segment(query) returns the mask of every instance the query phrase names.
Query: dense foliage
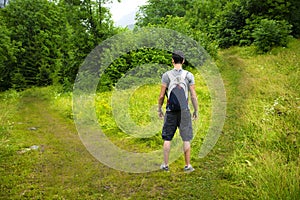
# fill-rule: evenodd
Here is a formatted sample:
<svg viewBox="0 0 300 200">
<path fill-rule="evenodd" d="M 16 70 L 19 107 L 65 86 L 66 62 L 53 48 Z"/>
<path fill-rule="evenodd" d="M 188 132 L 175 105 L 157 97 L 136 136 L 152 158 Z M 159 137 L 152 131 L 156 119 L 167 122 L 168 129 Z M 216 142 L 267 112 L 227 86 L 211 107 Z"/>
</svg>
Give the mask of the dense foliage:
<svg viewBox="0 0 300 200">
<path fill-rule="evenodd" d="M 0 90 L 5 90 L 12 87 L 16 89 L 21 89 L 33 86 L 41 86 L 55 84 L 63 84 L 67 87 L 70 87 L 74 81 L 78 68 L 88 53 L 99 43 L 106 38 L 116 34 L 117 29 L 113 27 L 113 22 L 111 21 L 109 11 L 100 4 L 108 1 L 91 1 L 87 0 L 83 1 L 62 1 L 56 2 L 44 0 L 11 0 L 8 5 L 0 10 L 1 41 L 1 50 L 0 55 L 1 59 L 0 68 L 1 77 L 0 82 Z"/>
<path fill-rule="evenodd" d="M 170 27 L 168 24 L 169 20 L 174 21 L 175 18 L 179 25 L 175 26 L 176 30 L 180 31 L 189 32 L 189 35 L 201 41 L 203 46 L 209 50 L 213 50 L 206 44 L 212 42 L 217 42 L 218 46 L 222 48 L 227 48 L 234 45 L 252 45 L 256 37 L 252 34 L 255 29 L 261 27 L 261 21 L 274 20 L 279 24 L 275 27 L 281 32 L 287 32 L 288 24 L 292 27 L 290 32 L 287 33 L 295 37 L 299 37 L 300 5 L 299 1 L 293 0 L 273 0 L 269 1 L 251 0 L 218 1 L 214 0 L 203 0 L 185 1 L 184 7 L 181 5 L 182 1 L 164 1 L 164 2 L 172 12 L 164 8 L 155 1 L 150 0 L 148 5 L 141 7 L 140 12 L 137 18 L 138 22 L 137 25 L 153 24 Z M 258 49 L 264 51 L 271 48 L 268 47 L 285 45 L 287 42 L 287 34 L 283 34 L 279 40 L 281 41 L 271 46 L 266 42 L 260 43 L 256 40 L 255 44 L 259 44 Z M 184 26 L 180 29 L 181 22 L 189 23 L 189 27 Z M 156 12 L 160 14 L 160 20 L 157 20 L 157 16 Z M 178 9 L 183 11 L 180 15 Z M 281 27 L 280 24 L 287 24 Z M 204 38 L 205 42 L 200 40 Z M 199 37 L 199 32 L 202 33 Z M 178 19 L 179 16 L 182 20 Z"/>
<path fill-rule="evenodd" d="M 12 0 L 0 9 L 0 90 L 6 90 L 10 88 L 21 89 L 33 86 L 40 86 L 58 84 L 64 85 L 66 89 L 71 89 L 75 79 L 78 69 L 91 50 L 106 39 L 125 30 L 118 27 L 114 27 L 109 10 L 104 6 L 112 0 L 58 0 L 54 1 L 42 0 Z M 237 45 L 243 46 L 248 45 L 255 45 L 258 53 L 269 52 L 275 46 L 286 46 L 290 37 L 300 37 L 300 2 L 296 0 L 270 0 L 266 1 L 254 0 L 235 0 L 231 1 L 219 0 L 194 0 L 190 1 L 178 0 L 167 0 L 163 1 L 153 0 L 148 0 L 147 4 L 141 7 L 137 14 L 136 30 L 142 27 L 160 27 L 174 30 L 190 37 L 199 42 L 213 58 L 217 58 L 218 48 L 226 48 Z M 126 71 L 143 63 L 159 63 L 168 64 L 169 54 L 163 53 L 157 59 L 157 55 L 162 53 L 156 49 L 143 49 L 130 52 L 114 62 L 106 71 L 107 73 L 101 78 L 100 85 L 104 85 L 108 89 L 114 86 L 117 80 L 124 75 Z"/>
</svg>

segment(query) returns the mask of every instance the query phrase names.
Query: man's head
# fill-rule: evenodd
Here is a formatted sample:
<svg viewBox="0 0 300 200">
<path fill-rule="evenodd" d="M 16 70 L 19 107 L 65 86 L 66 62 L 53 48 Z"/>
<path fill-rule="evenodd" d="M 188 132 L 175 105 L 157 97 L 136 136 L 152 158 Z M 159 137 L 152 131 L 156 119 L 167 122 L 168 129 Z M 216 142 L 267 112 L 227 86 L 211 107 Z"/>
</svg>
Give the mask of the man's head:
<svg viewBox="0 0 300 200">
<path fill-rule="evenodd" d="M 172 53 L 172 57 L 174 64 L 183 64 L 185 59 L 184 58 L 184 53 L 181 51 L 177 50 Z"/>
</svg>

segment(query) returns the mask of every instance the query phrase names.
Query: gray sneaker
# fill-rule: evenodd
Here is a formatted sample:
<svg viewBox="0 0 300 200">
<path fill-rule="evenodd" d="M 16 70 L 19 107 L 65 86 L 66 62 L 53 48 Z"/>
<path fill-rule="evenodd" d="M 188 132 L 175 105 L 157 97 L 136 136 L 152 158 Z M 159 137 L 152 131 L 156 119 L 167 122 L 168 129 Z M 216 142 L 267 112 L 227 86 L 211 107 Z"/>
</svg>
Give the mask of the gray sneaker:
<svg viewBox="0 0 300 200">
<path fill-rule="evenodd" d="M 163 163 L 160 167 L 161 170 L 168 172 L 169 171 L 169 167 L 164 165 Z"/>
<path fill-rule="evenodd" d="M 185 166 L 184 169 L 185 172 L 191 172 L 195 170 L 190 164 L 189 166 Z"/>
</svg>

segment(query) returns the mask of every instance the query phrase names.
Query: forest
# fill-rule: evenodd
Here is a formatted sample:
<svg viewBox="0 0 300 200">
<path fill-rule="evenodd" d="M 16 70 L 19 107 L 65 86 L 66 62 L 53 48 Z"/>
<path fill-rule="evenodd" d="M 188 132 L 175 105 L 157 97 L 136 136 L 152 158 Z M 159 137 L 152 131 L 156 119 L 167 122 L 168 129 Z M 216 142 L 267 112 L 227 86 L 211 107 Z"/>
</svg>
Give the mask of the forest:
<svg viewBox="0 0 300 200">
<path fill-rule="evenodd" d="M 129 30 L 125 28 L 115 27 L 109 10 L 105 5 L 112 1 L 106 0 L 55 0 L 51 1 L 43 0 L 11 0 L 4 2 L 0 11 L 0 24 L 1 28 L 0 37 L 1 42 L 0 63 L 0 90 L 4 91 L 11 88 L 21 90 L 34 86 L 63 85 L 66 90 L 71 90 L 79 68 L 88 54 L 103 41 L 115 35 Z M 272 0 L 268 1 L 252 0 L 236 0 L 232 1 L 218 0 L 194 0 L 190 1 L 178 0 L 169 0 L 163 1 L 149 0 L 146 5 L 140 7 L 136 17 L 137 21 L 135 29 L 146 27 L 157 27 L 175 30 L 192 38 L 200 44 L 212 57 L 216 58 L 218 50 L 235 46 L 247 46 L 254 45 L 259 53 L 265 53 L 278 46 L 286 46 L 290 38 L 298 38 L 300 34 L 300 3 L 296 0 Z M 169 56 L 168 52 L 160 52 L 156 49 L 145 49 L 129 52 L 114 62 L 108 69 L 106 75 L 101 78 L 100 84 L 104 90 L 110 90 L 119 78 L 129 69 L 145 61 L 166 64 Z M 150 56 L 154 54 L 163 56 Z"/>
</svg>

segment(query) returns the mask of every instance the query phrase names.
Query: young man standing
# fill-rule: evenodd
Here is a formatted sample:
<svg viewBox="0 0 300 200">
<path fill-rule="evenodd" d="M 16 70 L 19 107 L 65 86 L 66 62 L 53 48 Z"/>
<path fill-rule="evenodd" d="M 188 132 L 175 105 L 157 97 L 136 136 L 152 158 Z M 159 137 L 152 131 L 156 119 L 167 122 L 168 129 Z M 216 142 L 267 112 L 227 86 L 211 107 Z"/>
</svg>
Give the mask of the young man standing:
<svg viewBox="0 0 300 200">
<path fill-rule="evenodd" d="M 161 89 L 158 101 L 158 114 L 160 118 L 164 118 L 164 123 L 162 131 L 162 138 L 164 141 L 163 147 L 164 157 L 164 162 L 161 166 L 161 170 L 169 171 L 169 167 L 168 165 L 171 142 L 172 138 L 173 138 L 177 128 L 179 128 L 180 134 L 183 141 L 183 147 L 185 160 L 185 164 L 184 171 L 189 172 L 194 171 L 194 169 L 190 163 L 190 157 L 191 151 L 190 142 L 193 137 L 191 114 L 188 105 L 188 93 L 190 93 L 192 103 L 194 110 L 193 115 L 193 119 L 198 119 L 198 103 L 197 96 L 195 90 L 195 84 L 194 75 L 187 71 L 182 69 L 182 66 L 185 60 L 183 52 L 179 51 L 174 51 L 172 54 L 172 63 L 175 68 L 163 74 L 162 78 L 162 82 Z M 175 109 L 175 108 L 170 101 L 170 93 L 174 86 L 174 80 L 179 80 L 177 79 L 181 79 L 183 83 L 186 87 L 185 91 L 186 103 L 180 103 L 181 107 L 179 109 Z M 166 92 L 168 92 L 168 102 L 166 106 L 166 113 L 164 117 L 162 109 Z"/>
</svg>

